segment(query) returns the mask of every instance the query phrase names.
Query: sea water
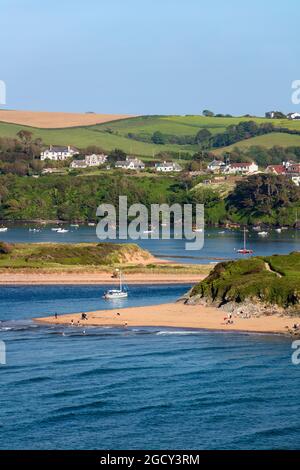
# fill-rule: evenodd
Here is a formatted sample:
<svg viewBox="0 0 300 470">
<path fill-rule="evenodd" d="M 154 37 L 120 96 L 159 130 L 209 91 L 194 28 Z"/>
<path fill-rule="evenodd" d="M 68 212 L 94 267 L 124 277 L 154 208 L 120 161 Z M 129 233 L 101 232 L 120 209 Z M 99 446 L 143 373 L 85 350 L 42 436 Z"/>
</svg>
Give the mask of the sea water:
<svg viewBox="0 0 300 470">
<path fill-rule="evenodd" d="M 188 329 L 166 328 L 116 328 L 47 326 L 34 323 L 31 318 L 41 315 L 92 310 L 109 306 L 100 298 L 105 286 L 10 286 L 0 288 L 0 340 L 5 340 L 7 365 L 0 365 L 0 449 L 267 449 L 298 449 L 300 445 L 300 366 L 294 366 L 291 361 L 291 341 L 281 336 L 215 332 Z M 169 285 L 165 286 L 132 286 L 125 306 L 155 304 L 173 301 L 188 289 L 188 285 Z"/>
</svg>

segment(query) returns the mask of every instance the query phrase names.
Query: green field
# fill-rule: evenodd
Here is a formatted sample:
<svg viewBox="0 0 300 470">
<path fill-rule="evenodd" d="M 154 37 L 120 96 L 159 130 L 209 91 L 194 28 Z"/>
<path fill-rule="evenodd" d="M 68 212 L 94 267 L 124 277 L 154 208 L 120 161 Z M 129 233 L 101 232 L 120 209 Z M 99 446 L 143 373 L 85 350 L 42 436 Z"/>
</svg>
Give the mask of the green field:
<svg viewBox="0 0 300 470">
<path fill-rule="evenodd" d="M 237 147 L 241 149 L 246 149 L 252 146 L 260 146 L 268 148 L 275 146 L 285 147 L 296 146 L 300 146 L 300 135 L 295 135 L 283 133 L 278 133 L 274 132 L 274 133 L 264 135 L 255 137 L 245 140 L 236 143 L 230 146 L 224 147 L 218 149 L 214 149 L 214 153 L 219 154 L 224 152 L 229 151 Z"/>
<path fill-rule="evenodd" d="M 107 151 L 117 148 L 121 148 L 127 153 L 147 157 L 152 157 L 161 152 L 165 151 L 193 153 L 198 150 L 197 145 L 183 145 L 171 144 L 159 145 L 141 141 L 128 137 L 129 132 L 142 139 L 149 139 L 155 131 L 159 131 L 168 136 L 195 136 L 200 129 L 206 128 L 212 133 L 223 133 L 228 126 L 244 121 L 252 120 L 259 124 L 267 122 L 272 123 L 278 127 L 300 130 L 300 121 L 292 121 L 285 119 L 279 120 L 260 118 L 239 117 L 227 118 L 205 117 L 200 116 L 144 116 L 120 120 L 92 126 L 58 129 L 42 129 L 0 122 L 0 137 L 15 137 L 18 131 L 25 128 L 31 131 L 35 137 L 41 138 L 46 145 L 52 144 L 73 145 L 82 148 L 92 145 L 97 145 Z M 300 136 L 278 133 L 273 133 L 240 142 L 234 146 L 245 147 L 252 145 L 261 145 L 269 147 L 276 145 L 286 146 L 293 145 L 300 145 Z"/>
</svg>

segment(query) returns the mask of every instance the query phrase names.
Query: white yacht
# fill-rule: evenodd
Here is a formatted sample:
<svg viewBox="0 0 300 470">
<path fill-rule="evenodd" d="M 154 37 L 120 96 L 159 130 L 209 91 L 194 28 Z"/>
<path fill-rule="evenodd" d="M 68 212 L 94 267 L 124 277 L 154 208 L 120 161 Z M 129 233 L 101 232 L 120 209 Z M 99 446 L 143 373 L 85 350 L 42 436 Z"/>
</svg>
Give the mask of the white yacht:
<svg viewBox="0 0 300 470">
<path fill-rule="evenodd" d="M 105 292 L 103 297 L 107 300 L 114 300 L 118 299 L 127 298 L 128 297 L 128 293 L 126 289 L 123 287 L 122 280 L 122 274 L 120 270 L 119 275 L 119 289 L 111 289 Z"/>
<path fill-rule="evenodd" d="M 7 227 L 0 227 L 0 232 L 5 232 L 9 229 Z"/>
</svg>

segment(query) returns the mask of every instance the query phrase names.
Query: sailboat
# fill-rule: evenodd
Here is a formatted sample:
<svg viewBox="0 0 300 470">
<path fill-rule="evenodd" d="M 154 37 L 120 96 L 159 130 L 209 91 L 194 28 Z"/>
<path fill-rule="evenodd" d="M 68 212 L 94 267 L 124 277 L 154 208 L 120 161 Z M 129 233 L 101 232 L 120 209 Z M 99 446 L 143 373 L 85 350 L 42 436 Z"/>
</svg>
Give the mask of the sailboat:
<svg viewBox="0 0 300 470">
<path fill-rule="evenodd" d="M 128 293 L 126 289 L 123 287 L 122 280 L 122 274 L 120 270 L 119 277 L 119 289 L 111 289 L 105 292 L 103 297 L 107 300 L 112 300 L 126 298 L 128 297 Z"/>
<path fill-rule="evenodd" d="M 244 247 L 241 249 L 237 250 L 237 253 L 242 254 L 253 254 L 253 250 L 249 249 L 247 249 L 246 244 L 246 229 L 244 226 Z"/>
</svg>

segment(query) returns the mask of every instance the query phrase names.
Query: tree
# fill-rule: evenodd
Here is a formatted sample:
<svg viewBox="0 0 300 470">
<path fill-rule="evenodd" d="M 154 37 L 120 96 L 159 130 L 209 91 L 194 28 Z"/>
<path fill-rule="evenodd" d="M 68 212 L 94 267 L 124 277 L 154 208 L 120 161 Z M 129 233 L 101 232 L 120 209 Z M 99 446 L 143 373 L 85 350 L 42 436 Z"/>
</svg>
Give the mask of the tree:
<svg viewBox="0 0 300 470">
<path fill-rule="evenodd" d="M 166 141 L 166 140 L 163 134 L 159 131 L 155 131 L 153 134 L 151 139 L 154 144 L 159 144 L 164 145 Z"/>
<path fill-rule="evenodd" d="M 211 132 L 208 130 L 204 128 L 202 129 L 200 129 L 196 135 L 195 140 L 196 144 L 206 147 L 209 147 L 210 140 L 212 136 Z"/>
<path fill-rule="evenodd" d="M 108 161 L 112 163 L 114 163 L 117 161 L 125 161 L 127 156 L 125 152 L 123 150 L 119 149 L 116 148 L 109 153 L 108 157 Z"/>
<path fill-rule="evenodd" d="M 25 130 L 20 130 L 17 134 L 18 137 L 25 146 L 28 146 L 32 141 L 32 132 Z"/>
<path fill-rule="evenodd" d="M 213 117 L 214 115 L 215 114 L 211 111 L 206 109 L 204 110 L 203 111 L 203 116 L 208 117 Z"/>
</svg>

